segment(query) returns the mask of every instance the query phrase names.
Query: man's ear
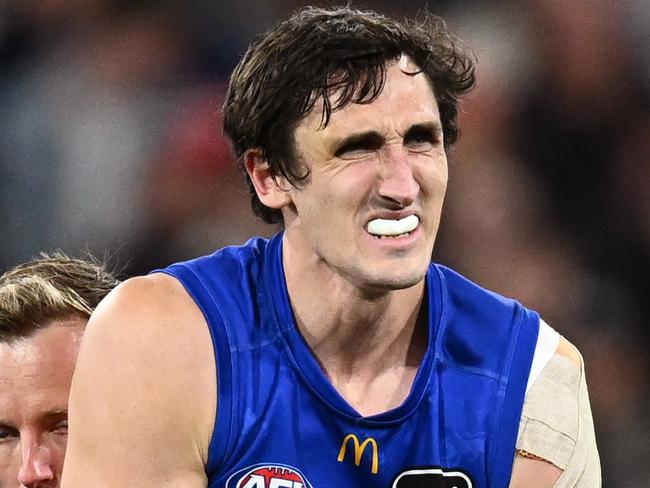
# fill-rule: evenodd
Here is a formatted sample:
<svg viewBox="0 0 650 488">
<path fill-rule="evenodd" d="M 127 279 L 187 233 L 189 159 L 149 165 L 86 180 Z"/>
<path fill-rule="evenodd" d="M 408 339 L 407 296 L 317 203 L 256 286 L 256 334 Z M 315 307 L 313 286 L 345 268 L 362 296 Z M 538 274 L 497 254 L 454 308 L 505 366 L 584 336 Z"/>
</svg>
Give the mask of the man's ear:
<svg viewBox="0 0 650 488">
<path fill-rule="evenodd" d="M 244 165 L 256 191 L 258 197 L 263 204 L 268 207 L 274 209 L 280 209 L 291 203 L 290 190 L 292 186 L 281 176 L 274 176 L 271 172 L 269 164 L 264 157 L 261 149 L 255 148 L 246 151 L 243 156 Z"/>
</svg>

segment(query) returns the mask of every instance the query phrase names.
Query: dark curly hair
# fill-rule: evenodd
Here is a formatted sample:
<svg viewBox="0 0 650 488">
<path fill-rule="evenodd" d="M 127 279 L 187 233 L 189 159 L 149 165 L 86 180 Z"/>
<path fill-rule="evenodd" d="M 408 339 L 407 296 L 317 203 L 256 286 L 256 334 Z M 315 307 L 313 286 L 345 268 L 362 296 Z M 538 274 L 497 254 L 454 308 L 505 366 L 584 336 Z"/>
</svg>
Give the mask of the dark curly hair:
<svg viewBox="0 0 650 488">
<path fill-rule="evenodd" d="M 474 60 L 459 47 L 459 42 L 449 34 L 443 19 L 427 14 L 422 20 L 399 22 L 372 11 L 361 11 L 346 7 L 329 9 L 306 7 L 254 40 L 232 74 L 224 106 L 224 131 L 232 141 L 240 165 L 243 170 L 243 155 L 248 149 L 259 148 L 273 175 L 285 177 L 291 184 L 297 185 L 309 178 L 309 171 L 296 159 L 294 135 L 295 126 L 312 110 L 317 100 L 322 100 L 324 108 L 322 126 L 326 126 L 332 112 L 350 103 L 370 103 L 380 95 L 385 83 L 386 63 L 407 54 L 430 80 L 439 107 L 445 146 L 453 144 L 459 135 L 456 119 L 458 98 L 474 86 Z M 282 212 L 263 206 L 248 177 L 252 207 L 256 215 L 269 223 L 282 223 Z"/>
</svg>

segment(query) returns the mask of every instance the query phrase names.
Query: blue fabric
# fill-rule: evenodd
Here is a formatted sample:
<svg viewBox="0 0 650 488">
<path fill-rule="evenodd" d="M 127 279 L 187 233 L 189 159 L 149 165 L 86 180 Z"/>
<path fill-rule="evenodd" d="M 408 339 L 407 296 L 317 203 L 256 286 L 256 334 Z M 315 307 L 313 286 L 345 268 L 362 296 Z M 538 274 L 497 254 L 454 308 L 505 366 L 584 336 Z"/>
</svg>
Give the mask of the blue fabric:
<svg viewBox="0 0 650 488">
<path fill-rule="evenodd" d="M 322 371 L 294 323 L 282 266 L 282 233 L 269 240 L 255 238 L 242 247 L 228 247 L 212 255 L 171 266 L 162 271 L 179 279 L 204 313 L 212 336 L 217 364 L 218 411 L 206 469 L 210 488 L 353 487 L 384 488 L 452 487 L 507 488 L 511 474 L 517 432 L 528 375 L 539 329 L 539 316 L 514 301 L 486 291 L 447 268 L 432 263 L 426 278 L 429 320 L 429 343 L 410 393 L 401 406 L 378 415 L 363 417 L 338 394 Z"/>
</svg>

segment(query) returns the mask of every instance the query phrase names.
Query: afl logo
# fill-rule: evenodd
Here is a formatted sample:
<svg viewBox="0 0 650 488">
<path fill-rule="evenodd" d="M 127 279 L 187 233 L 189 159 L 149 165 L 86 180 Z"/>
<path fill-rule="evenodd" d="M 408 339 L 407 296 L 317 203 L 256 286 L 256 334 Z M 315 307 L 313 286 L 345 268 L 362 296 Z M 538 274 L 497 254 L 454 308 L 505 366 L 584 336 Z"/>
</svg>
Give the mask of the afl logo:
<svg viewBox="0 0 650 488">
<path fill-rule="evenodd" d="M 312 486 L 306 479 L 299 470 L 290 466 L 278 464 L 260 464 L 242 469 L 231 476 L 226 483 L 226 488 L 312 488 Z"/>
</svg>

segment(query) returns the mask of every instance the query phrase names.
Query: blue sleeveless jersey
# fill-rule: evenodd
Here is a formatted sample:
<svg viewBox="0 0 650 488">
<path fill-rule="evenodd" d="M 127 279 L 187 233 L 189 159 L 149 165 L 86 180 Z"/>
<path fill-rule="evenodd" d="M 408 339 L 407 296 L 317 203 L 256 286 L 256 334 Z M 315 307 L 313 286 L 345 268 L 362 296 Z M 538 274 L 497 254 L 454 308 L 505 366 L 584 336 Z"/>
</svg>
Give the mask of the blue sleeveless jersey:
<svg viewBox="0 0 650 488">
<path fill-rule="evenodd" d="M 396 409 L 364 418 L 341 397 L 327 379 L 295 325 L 282 267 L 282 234 L 268 240 L 257 238 L 240 247 L 228 247 L 214 254 L 166 268 L 162 271 L 179 279 L 205 315 L 212 337 L 217 367 L 218 408 L 206 469 L 210 488 L 350 488 L 506 488 L 509 484 L 523 399 L 538 332 L 539 316 L 515 302 L 484 290 L 443 266 L 431 264 L 426 279 L 429 316 L 429 344 L 407 399 Z"/>
</svg>

